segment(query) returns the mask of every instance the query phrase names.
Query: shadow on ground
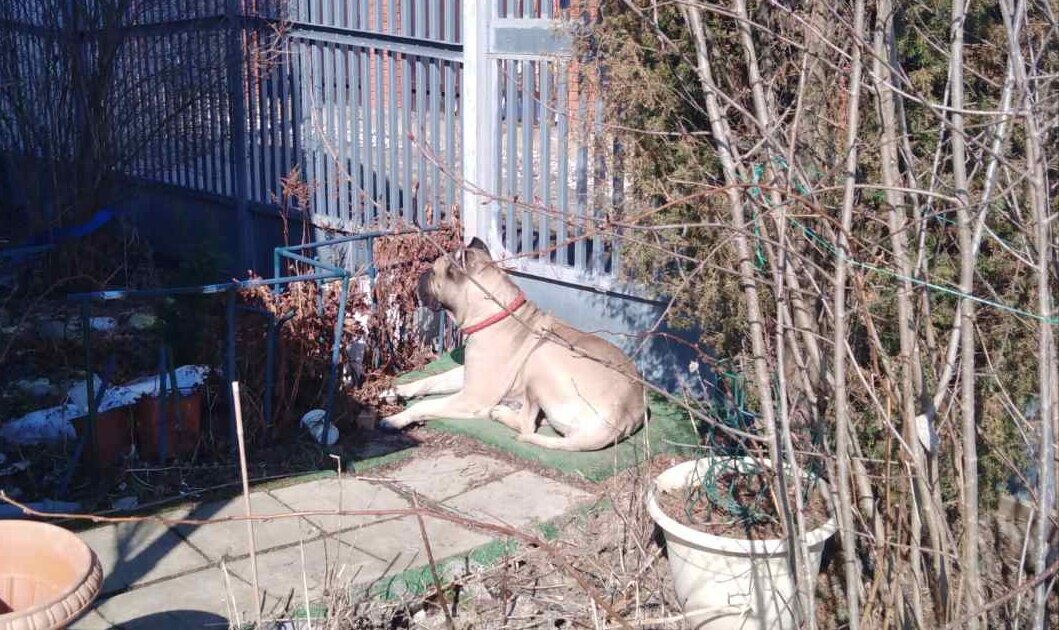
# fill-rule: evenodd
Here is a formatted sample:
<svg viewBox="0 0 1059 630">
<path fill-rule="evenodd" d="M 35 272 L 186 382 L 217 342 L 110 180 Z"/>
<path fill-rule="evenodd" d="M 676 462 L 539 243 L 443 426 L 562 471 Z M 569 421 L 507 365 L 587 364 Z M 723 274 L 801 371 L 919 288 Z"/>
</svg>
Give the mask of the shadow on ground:
<svg viewBox="0 0 1059 630">
<path fill-rule="evenodd" d="M 147 615 L 121 624 L 120 628 L 127 630 L 178 630 L 197 628 L 212 628 L 223 630 L 229 627 L 229 620 L 222 616 L 209 612 L 190 610 L 175 610 Z"/>
</svg>

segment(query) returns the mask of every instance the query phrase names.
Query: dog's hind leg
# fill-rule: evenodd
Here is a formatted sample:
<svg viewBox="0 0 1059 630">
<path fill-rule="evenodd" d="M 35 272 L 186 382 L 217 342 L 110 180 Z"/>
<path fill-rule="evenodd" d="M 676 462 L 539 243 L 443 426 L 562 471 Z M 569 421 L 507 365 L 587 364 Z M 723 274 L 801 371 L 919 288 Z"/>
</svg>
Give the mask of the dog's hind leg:
<svg viewBox="0 0 1059 630">
<path fill-rule="evenodd" d="M 464 367 L 460 366 L 451 370 L 412 382 L 399 385 L 383 394 L 383 398 L 411 398 L 430 395 L 445 394 L 452 394 L 461 390 L 464 382 Z"/>
</svg>

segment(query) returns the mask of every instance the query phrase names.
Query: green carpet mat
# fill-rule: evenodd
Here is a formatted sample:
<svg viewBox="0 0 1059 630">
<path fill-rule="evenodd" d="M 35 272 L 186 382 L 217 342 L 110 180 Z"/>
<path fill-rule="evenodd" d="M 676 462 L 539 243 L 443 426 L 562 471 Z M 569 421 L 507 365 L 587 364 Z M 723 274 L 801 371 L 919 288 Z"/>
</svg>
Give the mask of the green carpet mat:
<svg viewBox="0 0 1059 630">
<path fill-rule="evenodd" d="M 600 482 L 649 458 L 662 453 L 670 453 L 689 456 L 694 454 L 694 446 L 698 441 L 691 419 L 677 407 L 652 396 L 649 402 L 650 418 L 643 428 L 619 444 L 599 451 L 581 453 L 556 451 L 517 441 L 513 431 L 497 422 L 479 419 L 469 420 L 442 419 L 430 421 L 428 425 L 431 429 L 466 436 L 522 459 L 594 482 Z M 462 348 L 440 357 L 420 370 L 402 375 L 398 382 L 409 382 L 457 367 L 462 361 Z M 539 433 L 555 435 L 549 426 L 539 428 Z"/>
</svg>

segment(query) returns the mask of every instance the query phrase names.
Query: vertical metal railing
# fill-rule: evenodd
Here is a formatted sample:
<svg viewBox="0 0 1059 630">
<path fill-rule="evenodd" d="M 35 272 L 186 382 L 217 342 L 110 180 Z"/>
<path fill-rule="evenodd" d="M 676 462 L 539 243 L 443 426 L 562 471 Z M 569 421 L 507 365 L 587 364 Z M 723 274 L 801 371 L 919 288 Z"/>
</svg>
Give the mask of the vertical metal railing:
<svg viewBox="0 0 1059 630">
<path fill-rule="evenodd" d="M 313 222 L 346 231 L 372 225 L 393 225 L 398 218 L 424 225 L 435 225 L 454 205 L 461 166 L 459 92 L 462 61 L 458 23 L 461 2 L 454 0 L 373 0 L 347 5 L 329 1 L 319 2 L 300 1 L 293 4 L 290 33 L 303 74 L 296 97 L 303 107 L 304 171 L 314 191 Z"/>
</svg>

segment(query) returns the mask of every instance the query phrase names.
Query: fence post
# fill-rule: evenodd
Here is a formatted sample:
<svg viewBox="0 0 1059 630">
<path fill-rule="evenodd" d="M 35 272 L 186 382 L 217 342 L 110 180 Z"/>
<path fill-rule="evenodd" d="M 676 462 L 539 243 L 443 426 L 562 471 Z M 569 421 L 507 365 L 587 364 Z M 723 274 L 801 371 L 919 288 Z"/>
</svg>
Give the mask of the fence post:
<svg viewBox="0 0 1059 630">
<path fill-rule="evenodd" d="M 496 98 L 497 74 L 496 61 L 488 56 L 491 23 L 496 3 L 465 0 L 462 4 L 463 70 L 460 108 L 461 114 L 463 189 L 461 199 L 461 213 L 465 240 L 476 236 L 492 246 L 496 241 L 496 206 L 492 192 L 496 132 L 495 125 L 497 106 Z"/>
<path fill-rule="evenodd" d="M 235 199 L 235 210 L 237 224 L 238 262 L 243 271 L 253 268 L 254 251 L 252 218 L 249 211 L 248 164 L 247 130 L 248 126 L 245 83 L 246 51 L 245 36 L 246 32 L 245 17 L 242 13 L 242 2 L 238 0 L 227 0 L 225 13 L 227 25 L 227 81 L 231 152 Z"/>
</svg>

